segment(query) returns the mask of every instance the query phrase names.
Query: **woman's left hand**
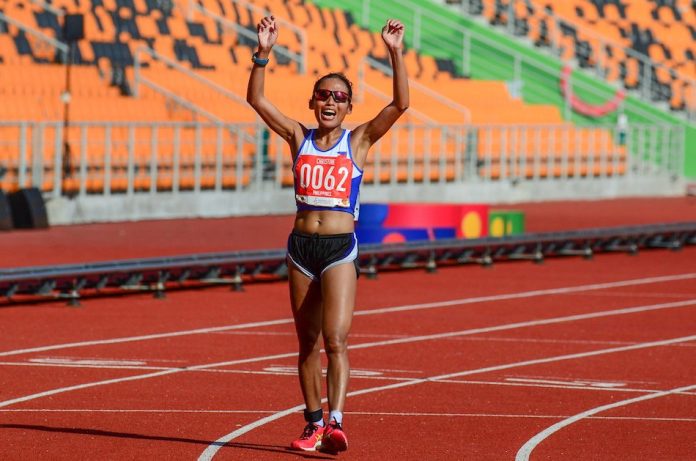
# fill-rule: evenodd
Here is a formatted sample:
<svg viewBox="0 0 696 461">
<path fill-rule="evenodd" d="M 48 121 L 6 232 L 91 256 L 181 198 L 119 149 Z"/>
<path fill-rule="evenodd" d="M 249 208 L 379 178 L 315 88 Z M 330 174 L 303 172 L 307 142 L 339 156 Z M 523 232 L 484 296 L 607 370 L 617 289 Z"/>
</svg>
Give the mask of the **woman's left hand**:
<svg viewBox="0 0 696 461">
<path fill-rule="evenodd" d="M 405 29 L 404 25 L 400 21 L 393 19 L 389 19 L 384 27 L 383 27 L 381 35 L 385 43 L 390 50 L 398 50 L 402 49 Z"/>
</svg>

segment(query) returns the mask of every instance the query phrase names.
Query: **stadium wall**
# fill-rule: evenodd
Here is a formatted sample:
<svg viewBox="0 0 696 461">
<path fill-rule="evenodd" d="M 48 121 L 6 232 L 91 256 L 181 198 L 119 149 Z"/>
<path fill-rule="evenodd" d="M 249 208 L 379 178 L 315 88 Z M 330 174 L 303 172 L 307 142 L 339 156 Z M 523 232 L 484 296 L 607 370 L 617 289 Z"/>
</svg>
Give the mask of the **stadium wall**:
<svg viewBox="0 0 696 461">
<path fill-rule="evenodd" d="M 239 191 L 212 191 L 145 194 L 121 194 L 106 196 L 49 197 L 46 204 L 49 220 L 52 225 L 179 218 L 205 217 L 209 218 L 248 215 L 291 214 L 295 210 L 293 190 L 289 188 L 261 187 L 255 186 L 249 190 Z M 361 200 L 365 202 L 411 202 L 511 204 L 522 202 L 583 199 L 587 200 L 613 198 L 620 196 L 643 196 L 648 191 L 659 191 L 650 195 L 679 195 L 683 190 L 683 183 L 674 181 L 668 188 L 662 179 L 618 177 L 611 181 L 586 179 L 546 180 L 534 182 L 473 182 L 469 184 L 429 184 L 362 185 Z"/>
</svg>

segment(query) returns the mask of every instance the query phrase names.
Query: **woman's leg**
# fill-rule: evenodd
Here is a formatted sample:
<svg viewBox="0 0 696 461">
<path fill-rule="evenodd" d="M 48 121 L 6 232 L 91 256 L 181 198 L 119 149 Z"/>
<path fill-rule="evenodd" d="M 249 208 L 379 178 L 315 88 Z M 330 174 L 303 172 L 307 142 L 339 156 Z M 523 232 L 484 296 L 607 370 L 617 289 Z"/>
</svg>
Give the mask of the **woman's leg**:
<svg viewBox="0 0 696 461">
<path fill-rule="evenodd" d="M 298 368 L 300 384 L 306 406 L 307 411 L 315 411 L 321 408 L 321 381 L 322 377 L 320 347 L 320 337 L 322 321 L 321 298 L 321 288 L 319 283 L 314 282 L 289 261 L 288 266 L 289 283 L 291 304 L 299 346 Z"/>
<path fill-rule="evenodd" d="M 323 311 L 322 330 L 324 341 L 324 345 L 328 359 L 327 386 L 327 394 L 330 410 L 343 412 L 349 377 L 349 364 L 347 351 L 348 341 L 348 336 L 351 326 L 353 314 L 357 281 L 355 265 L 351 262 L 338 265 L 327 270 L 322 274 L 321 283 L 323 302 Z"/>
</svg>

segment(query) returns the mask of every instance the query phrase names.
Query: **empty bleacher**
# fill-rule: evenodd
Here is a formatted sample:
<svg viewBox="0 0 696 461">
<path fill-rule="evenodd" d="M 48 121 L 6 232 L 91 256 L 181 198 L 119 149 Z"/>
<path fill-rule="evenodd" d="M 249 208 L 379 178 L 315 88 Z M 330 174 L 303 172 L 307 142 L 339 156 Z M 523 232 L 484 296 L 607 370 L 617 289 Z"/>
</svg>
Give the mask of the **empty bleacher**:
<svg viewBox="0 0 696 461">
<path fill-rule="evenodd" d="M 527 37 L 535 45 L 553 48 L 564 61 L 575 60 L 580 67 L 593 68 L 609 82 L 622 82 L 627 89 L 639 89 L 647 100 L 664 104 L 674 111 L 696 113 L 696 7 L 691 0 L 575 0 L 552 2 L 541 0 L 486 0 L 481 2 L 480 14 L 491 24 L 510 27 L 514 34 Z M 509 1 L 513 1 L 513 23 L 508 22 Z"/>
<path fill-rule="evenodd" d="M 286 114 L 308 124 L 314 120 L 306 105 L 314 79 L 329 71 L 343 71 L 354 81 L 355 103 L 348 125 L 372 118 L 389 99 L 392 79 L 366 62 L 367 58 L 386 64 L 387 58 L 379 33 L 360 28 L 345 11 L 296 0 L 269 0 L 261 4 L 236 1 L 199 0 L 194 8 L 187 1 L 122 0 L 91 1 L 55 0 L 49 4 L 20 0 L 5 0 L 0 5 L 3 14 L 60 41 L 63 37 L 61 11 L 85 14 L 85 39 L 78 42 L 71 63 L 70 127 L 66 127 L 74 170 L 62 188 L 86 193 L 149 191 L 195 188 L 239 188 L 251 183 L 257 149 L 250 131 L 219 130 L 218 123 L 254 123 L 258 118 L 243 101 L 255 39 L 255 23 L 271 10 L 282 26 L 279 42 L 289 53 L 275 50 L 266 85 L 267 93 Z M 593 176 L 622 174 L 625 153 L 607 130 L 584 130 L 564 121 L 556 106 L 526 103 L 510 94 L 505 82 L 463 79 L 450 63 L 408 50 L 405 55 L 411 78 L 429 91 L 411 87 L 411 109 L 398 126 L 380 142 L 366 170 L 366 182 L 451 181 L 467 176 L 487 178 Z M 20 27 L 0 21 L 0 92 L 5 102 L 0 108 L 3 120 L 62 121 L 67 106 L 61 96 L 65 89 L 66 68 L 58 52 Z M 276 179 L 285 186 L 292 183 L 288 150 L 271 134 L 264 149 Z M 14 166 L 4 180 L 9 183 L 19 175 L 11 146 L 0 146 L 0 160 Z M 105 124 L 112 122 L 140 122 L 142 127 L 119 125 L 109 130 Z M 55 145 L 59 130 L 47 135 L 42 147 Z M 153 128 L 167 122 L 181 122 L 183 128 Z M 178 70 L 156 55 L 170 58 L 188 71 Z M 453 101 L 449 104 L 431 97 L 431 90 Z M 213 122 L 203 131 L 195 129 L 195 122 Z M 44 189 L 52 188 L 53 175 L 45 175 Z M 529 134 L 524 140 L 512 126 L 521 126 Z M 48 154 L 44 164 L 51 165 L 54 157 Z M 303 62 L 293 60 L 289 55 L 302 56 Z M 99 123 L 89 128 L 81 122 Z M 223 143 L 203 141 L 223 138 Z M 218 89 L 223 87 L 237 98 Z M 147 141 L 130 143 L 130 139 Z"/>
</svg>

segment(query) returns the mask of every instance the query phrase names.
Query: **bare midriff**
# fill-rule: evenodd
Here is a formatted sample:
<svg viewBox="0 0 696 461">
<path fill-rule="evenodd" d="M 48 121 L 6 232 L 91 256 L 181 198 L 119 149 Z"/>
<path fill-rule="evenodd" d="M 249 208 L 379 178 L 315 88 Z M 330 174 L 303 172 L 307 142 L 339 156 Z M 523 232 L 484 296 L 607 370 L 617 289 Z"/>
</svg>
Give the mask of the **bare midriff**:
<svg viewBox="0 0 696 461">
<path fill-rule="evenodd" d="M 310 234 L 328 235 L 350 233 L 354 232 L 354 218 L 352 214 L 340 211 L 332 211 L 305 210 L 297 212 L 294 224 L 294 230 L 301 233 Z"/>
</svg>

